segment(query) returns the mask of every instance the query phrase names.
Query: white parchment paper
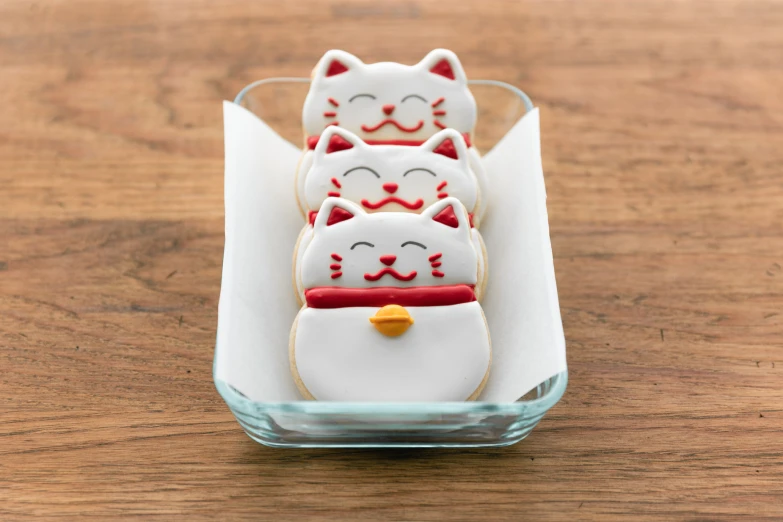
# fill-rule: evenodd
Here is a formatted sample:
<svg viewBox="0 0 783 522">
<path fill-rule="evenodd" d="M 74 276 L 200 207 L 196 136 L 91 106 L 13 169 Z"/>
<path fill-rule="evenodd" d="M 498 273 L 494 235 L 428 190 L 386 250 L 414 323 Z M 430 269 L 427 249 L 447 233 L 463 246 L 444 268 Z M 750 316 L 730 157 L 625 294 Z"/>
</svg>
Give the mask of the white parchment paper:
<svg viewBox="0 0 783 522">
<path fill-rule="evenodd" d="M 290 328 L 298 309 L 291 282 L 293 249 L 304 222 L 296 203 L 293 177 L 302 149 L 282 138 L 258 117 L 235 103 L 224 102 L 225 145 L 225 193 L 226 235 L 214 374 L 253 400 L 268 402 L 301 400 L 289 371 L 288 349 Z M 516 400 L 544 380 L 566 369 L 565 345 L 559 309 L 546 210 L 546 198 L 540 152 L 538 109 L 526 114 L 483 159 L 490 183 L 490 208 L 481 228 L 489 257 L 489 281 L 483 305 L 492 338 L 493 358 L 490 379 L 479 400 L 491 402 L 508 402 Z"/>
</svg>

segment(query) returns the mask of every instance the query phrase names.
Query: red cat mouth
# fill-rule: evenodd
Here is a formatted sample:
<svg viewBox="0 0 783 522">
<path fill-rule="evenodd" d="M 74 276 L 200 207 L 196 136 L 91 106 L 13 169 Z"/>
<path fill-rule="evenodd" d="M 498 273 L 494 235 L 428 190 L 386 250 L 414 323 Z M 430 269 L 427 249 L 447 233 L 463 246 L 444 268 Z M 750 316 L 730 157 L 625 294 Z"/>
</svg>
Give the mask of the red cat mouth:
<svg viewBox="0 0 783 522">
<path fill-rule="evenodd" d="M 381 270 L 374 274 L 365 273 L 364 278 L 369 281 L 376 281 L 385 275 L 390 275 L 396 279 L 402 281 L 410 281 L 414 279 L 417 275 L 417 271 L 412 271 L 406 275 L 401 274 L 394 269 L 390 267 L 386 267 L 381 269 Z"/>
<path fill-rule="evenodd" d="M 397 127 L 401 131 L 410 133 L 415 132 L 422 128 L 424 124 L 424 120 L 420 120 L 416 126 L 412 127 L 406 127 L 401 124 L 397 121 L 395 119 L 387 118 L 376 125 L 371 127 L 365 126 L 367 125 L 362 125 L 361 128 L 364 132 L 374 132 L 387 124 L 391 124 Z"/>
<path fill-rule="evenodd" d="M 422 207 L 424 203 L 423 199 L 418 199 L 412 203 L 393 196 L 385 198 L 373 203 L 365 199 L 361 200 L 362 205 L 372 210 L 378 209 L 390 203 L 397 203 L 410 210 L 416 210 Z"/>
</svg>

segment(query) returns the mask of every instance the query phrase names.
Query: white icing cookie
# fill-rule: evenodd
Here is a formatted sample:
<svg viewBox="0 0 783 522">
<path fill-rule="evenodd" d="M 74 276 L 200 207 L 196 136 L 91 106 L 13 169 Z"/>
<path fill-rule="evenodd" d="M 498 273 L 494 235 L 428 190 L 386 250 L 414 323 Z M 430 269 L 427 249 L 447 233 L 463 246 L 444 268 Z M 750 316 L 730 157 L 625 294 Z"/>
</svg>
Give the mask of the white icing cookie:
<svg viewBox="0 0 783 522">
<path fill-rule="evenodd" d="M 458 199 L 449 197 L 436 202 L 419 215 L 408 213 L 367 213 L 358 205 L 340 198 L 327 198 L 317 216 L 310 236 L 301 258 L 301 279 L 306 289 L 306 305 L 300 312 L 292 328 L 290 354 L 292 374 L 304 397 L 336 401 L 460 401 L 477 397 L 486 382 L 491 360 L 491 348 L 488 329 L 480 306 L 475 298 L 479 257 L 473 242 L 467 213 Z"/>
<path fill-rule="evenodd" d="M 477 112 L 476 104 L 467 84 L 467 78 L 460 62 L 452 51 L 436 48 L 417 64 L 410 66 L 389 62 L 366 64 L 352 54 L 338 50 L 330 50 L 321 59 L 313 71 L 312 82 L 303 106 L 303 125 L 306 136 L 318 136 L 327 126 L 338 125 L 366 140 L 425 140 L 440 130 L 451 127 L 461 133 L 471 133 L 475 125 Z"/>
<path fill-rule="evenodd" d="M 403 147 L 391 145 L 368 145 L 353 133 L 339 127 L 330 127 L 324 131 L 314 152 L 309 170 L 303 177 L 299 197 L 307 212 L 317 211 L 327 197 L 342 197 L 361 205 L 366 212 L 387 211 L 420 212 L 440 199 L 451 196 L 458 199 L 473 214 L 480 197 L 477 180 L 469 165 L 469 155 L 463 138 L 456 130 L 448 129 L 439 132 L 421 145 L 413 147 Z"/>
</svg>

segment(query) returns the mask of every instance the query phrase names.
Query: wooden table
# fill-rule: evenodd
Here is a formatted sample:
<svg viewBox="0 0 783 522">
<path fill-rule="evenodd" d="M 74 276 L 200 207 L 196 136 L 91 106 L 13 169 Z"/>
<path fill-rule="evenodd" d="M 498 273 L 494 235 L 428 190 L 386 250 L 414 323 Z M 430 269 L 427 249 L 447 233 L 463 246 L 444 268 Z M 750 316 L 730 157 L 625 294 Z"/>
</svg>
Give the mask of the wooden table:
<svg viewBox="0 0 783 522">
<path fill-rule="evenodd" d="M 247 2 L 88 0 L 29 2 L 6 0 L 0 11 L 0 520 L 39 516 L 208 518 L 597 520 L 783 518 L 783 9 L 783 2 L 748 0 L 713 2 L 654 1 L 426 2 L 413 1 Z M 465 451 L 272 450 L 254 443 L 243 433 L 214 389 L 211 376 L 223 243 L 223 156 L 221 100 L 232 98 L 244 84 L 262 77 L 306 74 L 326 48 L 345 48 L 370 61 L 391 59 L 411 64 L 437 45 L 455 49 L 472 77 L 497 78 L 523 87 L 540 106 L 553 247 L 568 349 L 570 384 L 565 396 L 526 441 L 509 448 Z"/>
</svg>

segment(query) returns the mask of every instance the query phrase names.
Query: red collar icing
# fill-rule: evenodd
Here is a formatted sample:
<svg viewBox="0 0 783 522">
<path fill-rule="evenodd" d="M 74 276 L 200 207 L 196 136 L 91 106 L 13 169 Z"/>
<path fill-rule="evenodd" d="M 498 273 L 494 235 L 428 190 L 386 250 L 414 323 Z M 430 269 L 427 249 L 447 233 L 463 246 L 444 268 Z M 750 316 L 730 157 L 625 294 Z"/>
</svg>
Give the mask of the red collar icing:
<svg viewBox="0 0 783 522">
<path fill-rule="evenodd" d="M 392 287 L 362 288 L 318 287 L 305 290 L 305 298 L 307 307 L 325 309 L 352 307 L 381 307 L 392 304 L 403 306 L 446 306 L 472 302 L 476 301 L 473 285 L 458 284 L 441 286 L 400 288 Z"/>
<path fill-rule="evenodd" d="M 422 140 L 406 140 L 402 139 L 384 140 L 371 140 L 363 140 L 370 145 L 389 145 L 412 146 L 420 146 L 426 141 Z M 314 150 L 321 136 L 317 135 L 315 136 L 310 136 L 306 138 L 306 145 L 309 150 Z M 463 137 L 468 148 L 471 147 L 470 133 L 464 133 Z"/>
<path fill-rule="evenodd" d="M 309 225 L 313 226 L 318 213 L 318 211 L 313 210 L 309 210 L 307 216 Z M 471 228 L 474 228 L 473 219 L 473 213 L 468 213 L 469 219 L 469 223 Z"/>
</svg>

